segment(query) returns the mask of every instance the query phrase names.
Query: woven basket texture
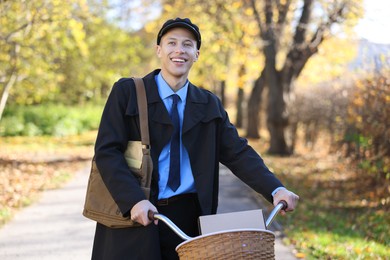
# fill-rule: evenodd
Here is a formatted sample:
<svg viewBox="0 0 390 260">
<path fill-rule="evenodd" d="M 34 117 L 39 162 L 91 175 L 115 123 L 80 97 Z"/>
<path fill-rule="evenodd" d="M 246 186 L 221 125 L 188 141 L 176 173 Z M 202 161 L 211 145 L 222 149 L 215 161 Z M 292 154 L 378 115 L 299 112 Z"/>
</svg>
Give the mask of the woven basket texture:
<svg viewBox="0 0 390 260">
<path fill-rule="evenodd" d="M 275 236 L 272 232 L 266 231 L 247 231 L 243 230 L 241 231 L 237 231 L 218 233 L 197 237 L 191 240 L 189 240 L 179 245 L 176 249 L 181 260 L 205 259 L 209 260 L 213 259 L 217 260 L 227 260 L 248 259 L 267 260 L 275 258 L 274 250 Z"/>
</svg>

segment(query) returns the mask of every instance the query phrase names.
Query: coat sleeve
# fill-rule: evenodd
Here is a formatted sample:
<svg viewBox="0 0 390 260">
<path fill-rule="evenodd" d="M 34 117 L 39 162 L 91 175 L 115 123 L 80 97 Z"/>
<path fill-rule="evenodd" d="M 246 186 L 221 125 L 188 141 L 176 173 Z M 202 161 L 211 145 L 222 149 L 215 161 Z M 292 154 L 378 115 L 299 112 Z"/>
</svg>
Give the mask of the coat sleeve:
<svg viewBox="0 0 390 260">
<path fill-rule="evenodd" d="M 138 202 L 146 198 L 139 184 L 138 180 L 134 176 L 127 165 L 124 155 L 127 144 L 129 140 L 139 140 L 139 131 L 137 128 L 138 116 L 138 112 L 129 115 L 128 111 L 132 109 L 136 112 L 136 97 L 134 85 L 132 79 L 122 79 L 114 84 L 103 111 L 96 141 L 95 148 L 95 154 L 96 164 L 99 170 L 103 180 L 115 201 L 121 210 L 122 214 L 127 215 L 133 206 Z"/>
<path fill-rule="evenodd" d="M 219 102 L 219 108 L 223 117 L 221 121 L 219 134 L 220 152 L 220 162 L 225 165 L 239 178 L 245 183 L 257 192 L 263 195 L 267 200 L 271 202 L 273 201 L 272 192 L 278 187 L 283 187 L 282 183 L 275 176 L 268 168 L 261 157 L 248 143 L 246 139 L 240 137 L 235 126 L 231 124 L 228 115 Z"/>
</svg>

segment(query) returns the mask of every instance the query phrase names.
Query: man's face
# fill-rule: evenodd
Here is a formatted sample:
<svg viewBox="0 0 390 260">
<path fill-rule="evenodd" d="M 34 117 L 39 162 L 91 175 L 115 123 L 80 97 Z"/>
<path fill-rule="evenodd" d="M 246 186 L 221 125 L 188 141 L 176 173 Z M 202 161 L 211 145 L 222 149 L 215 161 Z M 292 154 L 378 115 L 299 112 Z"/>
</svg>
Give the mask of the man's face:
<svg viewBox="0 0 390 260">
<path fill-rule="evenodd" d="M 199 50 L 197 50 L 197 43 L 192 33 L 186 29 L 182 28 L 173 28 L 163 35 L 159 46 L 157 46 L 157 55 L 161 61 L 161 66 L 162 72 L 166 74 L 166 76 L 179 77 L 187 77 L 190 69 L 195 61 L 198 59 L 199 54 Z"/>
</svg>

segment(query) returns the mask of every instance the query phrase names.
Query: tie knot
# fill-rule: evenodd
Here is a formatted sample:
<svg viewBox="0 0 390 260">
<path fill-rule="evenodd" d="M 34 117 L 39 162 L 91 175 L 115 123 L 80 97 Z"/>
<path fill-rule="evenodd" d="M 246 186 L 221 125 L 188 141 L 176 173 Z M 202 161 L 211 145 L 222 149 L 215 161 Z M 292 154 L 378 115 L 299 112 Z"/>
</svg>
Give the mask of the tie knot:
<svg viewBox="0 0 390 260">
<path fill-rule="evenodd" d="M 173 100 L 173 104 L 176 105 L 180 99 L 180 97 L 176 94 L 174 94 L 171 96 Z"/>
</svg>

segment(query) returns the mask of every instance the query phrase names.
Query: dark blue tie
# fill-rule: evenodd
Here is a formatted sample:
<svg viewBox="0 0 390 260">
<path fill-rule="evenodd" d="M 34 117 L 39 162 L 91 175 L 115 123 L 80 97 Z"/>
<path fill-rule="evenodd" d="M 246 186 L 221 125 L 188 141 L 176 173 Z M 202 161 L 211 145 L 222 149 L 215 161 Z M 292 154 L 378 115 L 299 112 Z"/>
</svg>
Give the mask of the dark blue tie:
<svg viewBox="0 0 390 260">
<path fill-rule="evenodd" d="M 178 113 L 177 104 L 180 98 L 177 94 L 172 95 L 173 103 L 171 113 L 171 118 L 174 128 L 174 129 L 171 141 L 170 156 L 170 166 L 168 182 L 168 186 L 174 191 L 176 191 L 180 185 L 180 122 Z"/>
</svg>

